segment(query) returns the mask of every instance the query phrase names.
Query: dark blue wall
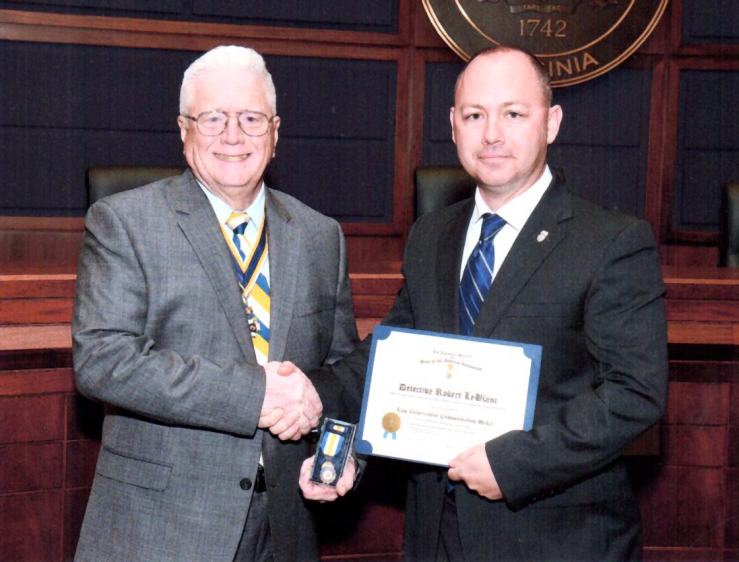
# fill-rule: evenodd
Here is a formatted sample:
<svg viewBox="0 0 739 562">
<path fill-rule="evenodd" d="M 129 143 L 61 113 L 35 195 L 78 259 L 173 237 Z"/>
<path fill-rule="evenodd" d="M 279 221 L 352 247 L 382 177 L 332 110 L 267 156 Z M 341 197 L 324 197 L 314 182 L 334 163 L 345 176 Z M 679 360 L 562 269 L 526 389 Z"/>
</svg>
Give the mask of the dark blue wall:
<svg viewBox="0 0 739 562">
<path fill-rule="evenodd" d="M 193 57 L 192 53 L 0 41 L 0 184 L 3 188 L 1 213 L 12 215 L 82 215 L 86 207 L 85 172 L 88 166 L 123 164 L 161 165 L 182 165 L 181 143 L 176 127 L 178 91 L 183 69 Z"/>
<path fill-rule="evenodd" d="M 683 40 L 687 43 L 702 43 L 706 42 L 730 44 L 739 42 L 739 2 L 735 0 L 683 0 Z"/>
<path fill-rule="evenodd" d="M 278 92 L 278 111 L 282 117 L 277 155 L 271 166 L 269 175 L 273 184 L 293 194 L 311 206 L 340 220 L 352 222 L 391 222 L 394 160 L 395 106 L 397 68 L 395 62 L 273 57 L 267 57 Z"/>
<path fill-rule="evenodd" d="M 675 200 L 673 223 L 676 229 L 699 230 L 716 230 L 721 191 L 717 187 L 728 181 L 739 179 L 739 72 L 703 71 L 682 71 L 680 79 L 680 97 L 678 146 L 676 163 Z"/>
<path fill-rule="evenodd" d="M 4 187 L 0 215 L 83 215 L 87 205 L 84 180 L 87 167 L 105 165 L 184 165 L 176 122 L 181 74 L 198 53 L 176 51 L 12 42 L 0 42 L 0 184 Z M 268 172 L 272 185 L 293 194 L 323 212 L 345 221 L 392 222 L 392 201 L 396 74 L 396 62 L 282 57 L 266 57 L 278 91 L 278 111 L 282 119 L 277 155 Z"/>
</svg>

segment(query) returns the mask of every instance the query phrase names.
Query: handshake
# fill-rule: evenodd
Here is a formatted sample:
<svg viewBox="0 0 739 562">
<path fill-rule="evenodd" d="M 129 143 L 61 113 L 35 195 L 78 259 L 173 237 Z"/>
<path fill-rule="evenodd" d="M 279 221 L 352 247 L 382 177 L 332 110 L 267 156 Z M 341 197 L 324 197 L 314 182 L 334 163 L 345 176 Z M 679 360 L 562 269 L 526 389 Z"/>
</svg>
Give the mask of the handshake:
<svg viewBox="0 0 739 562">
<path fill-rule="evenodd" d="M 289 361 L 281 362 L 272 361 L 265 365 L 266 379 L 265 395 L 258 426 L 269 431 L 283 441 L 291 440 L 296 441 L 318 426 L 323 410 L 321 401 L 312 383 L 298 367 Z M 357 467 L 354 459 L 350 458 L 342 476 L 334 488 L 316 484 L 309 479 L 315 457 L 310 457 L 304 461 L 300 471 L 299 485 L 305 498 L 310 500 L 325 501 L 333 501 L 351 490 L 357 475 Z"/>
<path fill-rule="evenodd" d="M 280 362 L 273 361 L 265 364 L 266 380 L 265 395 L 258 424 L 260 428 L 268 430 L 282 441 L 297 440 L 317 427 L 323 411 L 323 405 L 313 385 L 306 375 L 295 365 L 290 361 Z"/>
</svg>

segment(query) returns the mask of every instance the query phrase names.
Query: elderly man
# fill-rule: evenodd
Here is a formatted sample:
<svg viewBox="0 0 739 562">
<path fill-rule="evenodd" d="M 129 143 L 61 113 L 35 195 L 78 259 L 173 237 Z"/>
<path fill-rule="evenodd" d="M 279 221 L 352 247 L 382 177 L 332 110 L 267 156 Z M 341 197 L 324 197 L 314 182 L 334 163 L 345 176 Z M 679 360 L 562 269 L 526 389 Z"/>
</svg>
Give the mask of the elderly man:
<svg viewBox="0 0 739 562">
<path fill-rule="evenodd" d="M 298 472 L 309 446 L 300 438 L 317 425 L 323 405 L 312 383 L 300 372 L 327 364 L 354 349 L 356 335 L 343 236 L 339 224 L 263 183 L 263 173 L 275 154 L 279 125 L 274 84 L 261 56 L 251 49 L 232 46 L 214 48 L 192 63 L 183 76 L 178 123 L 189 169 L 185 174 L 103 199 L 89 209 L 80 263 L 73 329 L 76 382 L 80 393 L 108 404 L 99 458 L 75 559 L 79 561 L 212 561 L 317 560 L 317 545 L 312 521 L 297 488 Z M 331 381 L 323 380 L 325 392 L 331 392 Z"/>
<path fill-rule="evenodd" d="M 534 56 L 514 48 L 498 47 L 475 55 L 458 78 L 450 121 L 460 163 L 477 182 L 475 197 L 419 218 L 408 237 L 403 268 L 405 283 L 383 324 L 534 344 L 543 348 L 533 428 L 529 431 L 512 431 L 473 446 L 450 459 L 448 471 L 420 464 L 412 467 L 406 513 L 405 558 L 419 561 L 495 560 L 528 562 L 633 560 L 641 558 L 639 514 L 621 454 L 625 447 L 662 415 L 667 385 L 666 330 L 662 299 L 664 291 L 655 242 L 647 222 L 603 209 L 572 194 L 546 164 L 547 146 L 555 141 L 562 118 L 562 107 L 552 104 L 548 77 Z M 323 371 L 363 374 L 367 361 L 367 342 L 343 362 Z M 304 476 L 301 485 L 307 497 L 322 497 Z"/>
</svg>

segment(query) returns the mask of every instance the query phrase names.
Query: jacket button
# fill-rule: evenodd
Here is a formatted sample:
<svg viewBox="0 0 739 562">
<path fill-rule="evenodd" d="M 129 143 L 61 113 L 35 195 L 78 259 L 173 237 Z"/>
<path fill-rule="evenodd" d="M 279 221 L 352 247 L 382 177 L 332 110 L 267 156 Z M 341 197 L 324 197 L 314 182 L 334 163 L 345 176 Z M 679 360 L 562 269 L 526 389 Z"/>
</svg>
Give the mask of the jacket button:
<svg viewBox="0 0 739 562">
<path fill-rule="evenodd" d="M 239 484 L 242 490 L 250 490 L 252 487 L 252 481 L 248 478 L 245 478 L 241 479 Z"/>
</svg>

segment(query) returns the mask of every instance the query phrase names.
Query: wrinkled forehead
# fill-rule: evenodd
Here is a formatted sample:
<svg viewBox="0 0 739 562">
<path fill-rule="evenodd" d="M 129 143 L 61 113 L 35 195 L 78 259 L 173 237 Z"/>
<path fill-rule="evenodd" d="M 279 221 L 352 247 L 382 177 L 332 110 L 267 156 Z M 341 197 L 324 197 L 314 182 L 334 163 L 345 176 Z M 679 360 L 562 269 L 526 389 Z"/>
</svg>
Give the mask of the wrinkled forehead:
<svg viewBox="0 0 739 562">
<path fill-rule="evenodd" d="M 199 109 L 214 109 L 227 110 L 248 109 L 269 112 L 269 104 L 265 79 L 262 75 L 248 68 L 230 67 L 209 68 L 198 75 L 193 84 L 192 104 Z"/>
</svg>

